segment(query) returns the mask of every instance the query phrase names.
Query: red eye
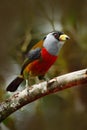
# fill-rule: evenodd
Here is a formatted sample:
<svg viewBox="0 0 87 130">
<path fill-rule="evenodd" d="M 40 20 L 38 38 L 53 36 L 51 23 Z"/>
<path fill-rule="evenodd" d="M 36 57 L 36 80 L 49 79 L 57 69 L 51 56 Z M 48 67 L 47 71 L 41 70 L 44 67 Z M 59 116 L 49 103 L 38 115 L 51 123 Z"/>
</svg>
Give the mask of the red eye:
<svg viewBox="0 0 87 130">
<path fill-rule="evenodd" d="M 56 33 L 55 32 L 54 36 L 57 40 L 58 38 L 58 34 Z"/>
</svg>

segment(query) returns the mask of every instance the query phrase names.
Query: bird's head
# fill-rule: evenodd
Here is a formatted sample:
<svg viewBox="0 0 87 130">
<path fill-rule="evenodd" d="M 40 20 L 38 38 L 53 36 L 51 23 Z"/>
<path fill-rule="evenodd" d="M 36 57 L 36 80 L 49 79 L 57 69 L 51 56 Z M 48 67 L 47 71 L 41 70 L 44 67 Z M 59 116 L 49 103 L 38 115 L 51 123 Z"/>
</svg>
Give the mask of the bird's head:
<svg viewBox="0 0 87 130">
<path fill-rule="evenodd" d="M 50 54 L 54 55 L 58 55 L 59 52 L 61 48 L 66 40 L 70 39 L 69 36 L 68 36 L 62 32 L 56 31 L 49 33 L 45 38 L 44 36 L 44 41 L 43 46 L 47 49 Z"/>
</svg>

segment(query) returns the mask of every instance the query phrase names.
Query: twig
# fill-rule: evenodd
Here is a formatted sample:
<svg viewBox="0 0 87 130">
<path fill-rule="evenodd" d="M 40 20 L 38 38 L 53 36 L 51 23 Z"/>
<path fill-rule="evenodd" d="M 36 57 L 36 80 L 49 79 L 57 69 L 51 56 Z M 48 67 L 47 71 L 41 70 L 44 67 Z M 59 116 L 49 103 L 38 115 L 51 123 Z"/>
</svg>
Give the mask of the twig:
<svg viewBox="0 0 87 130">
<path fill-rule="evenodd" d="M 23 91 L 19 92 L 17 92 L 12 96 L 8 99 L 7 99 L 3 102 L 0 104 L 0 122 L 7 118 L 8 116 L 19 109 L 25 105 L 38 99 L 45 96 L 45 95 L 49 95 L 49 94 L 57 92 L 65 89 L 68 88 L 76 86 L 83 84 L 87 84 L 87 69 L 85 69 L 78 71 L 74 72 L 64 75 L 57 77 L 49 81 L 47 85 L 47 82 L 41 82 L 43 83 L 33 85 L 32 87 L 27 89 L 26 87 Z"/>
</svg>

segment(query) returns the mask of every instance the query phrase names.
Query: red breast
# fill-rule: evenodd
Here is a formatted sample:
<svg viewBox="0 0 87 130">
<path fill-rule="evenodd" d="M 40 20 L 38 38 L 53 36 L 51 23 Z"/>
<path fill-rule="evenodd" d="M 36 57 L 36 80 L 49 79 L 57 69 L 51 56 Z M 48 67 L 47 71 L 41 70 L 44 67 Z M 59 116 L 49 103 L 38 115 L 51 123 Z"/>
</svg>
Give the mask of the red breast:
<svg viewBox="0 0 87 130">
<path fill-rule="evenodd" d="M 57 58 L 57 56 L 52 55 L 45 49 L 47 48 L 43 48 L 41 52 L 41 58 L 38 60 L 36 60 L 27 66 L 27 68 L 26 68 L 30 75 L 34 76 L 43 75 L 46 73 L 56 60 Z"/>
</svg>

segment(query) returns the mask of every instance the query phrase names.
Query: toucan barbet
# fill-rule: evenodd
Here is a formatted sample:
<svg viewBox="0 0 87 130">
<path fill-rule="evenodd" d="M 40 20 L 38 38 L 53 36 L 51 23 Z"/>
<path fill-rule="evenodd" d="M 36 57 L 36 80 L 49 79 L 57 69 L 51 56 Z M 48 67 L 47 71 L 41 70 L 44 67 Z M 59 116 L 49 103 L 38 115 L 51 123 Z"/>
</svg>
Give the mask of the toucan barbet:
<svg viewBox="0 0 87 130">
<path fill-rule="evenodd" d="M 16 91 L 16 90 L 21 83 L 25 80 L 29 79 L 29 76 L 38 76 L 39 79 L 43 79 L 45 75 L 49 69 L 54 63 L 57 59 L 58 55 L 60 51 L 60 50 L 64 44 L 65 41 L 69 39 L 69 36 L 68 36 L 62 32 L 58 31 L 53 31 L 43 38 L 44 39 L 40 41 L 32 47 L 33 48 L 29 51 L 27 59 L 25 60 L 20 73 L 19 76 L 18 76 L 8 85 L 6 90 L 12 92 Z"/>
</svg>

